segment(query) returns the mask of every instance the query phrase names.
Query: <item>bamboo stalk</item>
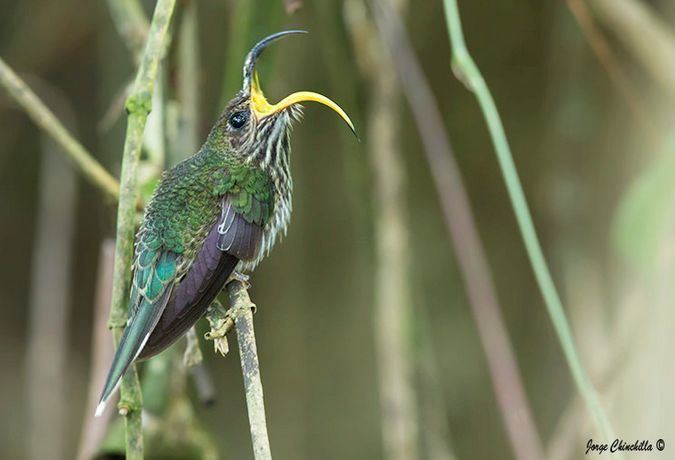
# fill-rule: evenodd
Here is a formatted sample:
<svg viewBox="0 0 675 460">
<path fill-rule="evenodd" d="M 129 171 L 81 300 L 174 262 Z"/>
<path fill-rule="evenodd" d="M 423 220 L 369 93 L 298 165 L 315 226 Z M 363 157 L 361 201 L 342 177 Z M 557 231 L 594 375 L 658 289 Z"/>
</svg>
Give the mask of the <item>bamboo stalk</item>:
<svg viewBox="0 0 675 460">
<path fill-rule="evenodd" d="M 511 202 L 534 273 L 574 380 L 605 441 L 610 443 L 616 437 L 594 387 L 577 351 L 573 336 L 558 293 L 553 281 L 537 235 L 501 120 L 497 108 L 486 83 L 466 47 L 456 0 L 444 0 L 445 11 L 452 51 L 452 66 L 459 80 L 465 83 L 468 89 L 474 93 L 485 118 Z"/>
<path fill-rule="evenodd" d="M 68 131 L 53 113 L 0 57 L 0 86 L 4 87 L 12 99 L 23 108 L 30 118 L 56 142 L 67 156 L 68 155 L 88 181 L 100 189 L 111 199 L 117 199 L 119 192 L 119 186 L 115 178 L 109 173 L 103 167 Z"/>
<path fill-rule="evenodd" d="M 120 197 L 118 210 L 112 300 L 108 324 L 113 331 L 115 342 L 119 340 L 127 320 L 127 300 L 131 271 L 135 225 L 135 207 L 137 195 L 137 173 L 144 130 L 152 105 L 152 97 L 160 60 L 164 53 L 168 39 L 167 31 L 171 20 L 176 0 L 159 0 L 156 6 L 149 32 L 148 38 L 131 94 L 127 100 L 126 105 L 128 120 L 122 165 Z M 142 399 L 135 366 L 131 366 L 122 380 L 121 388 L 120 413 L 125 416 L 127 460 L 143 459 L 143 446 L 141 420 Z"/>
<path fill-rule="evenodd" d="M 250 427 L 254 456 L 255 460 L 271 460 L 271 452 L 267 428 L 262 387 L 254 328 L 252 310 L 255 306 L 251 301 L 246 288 L 242 282 L 235 279 L 226 284 L 230 303 L 230 311 L 233 315 L 239 348 Z"/>
</svg>

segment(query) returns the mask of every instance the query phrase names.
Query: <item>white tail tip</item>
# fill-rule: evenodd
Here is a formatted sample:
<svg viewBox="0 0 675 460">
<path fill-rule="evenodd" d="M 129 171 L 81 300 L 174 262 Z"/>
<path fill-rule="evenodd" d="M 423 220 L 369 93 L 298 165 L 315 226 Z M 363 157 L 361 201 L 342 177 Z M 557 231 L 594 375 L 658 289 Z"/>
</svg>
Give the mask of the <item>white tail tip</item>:
<svg viewBox="0 0 675 460">
<path fill-rule="evenodd" d="M 105 401 L 101 401 L 97 407 L 95 412 L 95 416 L 98 417 L 102 415 L 106 407 L 106 401 L 104 400 Z"/>
</svg>

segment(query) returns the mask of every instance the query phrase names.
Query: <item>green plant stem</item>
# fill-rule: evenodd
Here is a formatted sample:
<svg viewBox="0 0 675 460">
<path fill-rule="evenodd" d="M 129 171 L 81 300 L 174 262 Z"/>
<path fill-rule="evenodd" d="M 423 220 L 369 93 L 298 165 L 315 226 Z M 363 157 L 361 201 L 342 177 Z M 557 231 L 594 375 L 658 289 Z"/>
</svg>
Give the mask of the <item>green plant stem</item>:
<svg viewBox="0 0 675 460">
<path fill-rule="evenodd" d="M 586 371 L 579 355 L 558 293 L 554 284 L 539 242 L 499 114 L 490 92 L 477 66 L 468 52 L 464 38 L 456 0 L 444 0 L 447 25 L 450 37 L 452 52 L 452 67 L 457 76 L 476 96 L 486 121 L 515 214 L 534 273 L 575 382 L 597 425 L 606 441 L 610 442 L 615 438 L 613 430 L 601 404 L 596 391 Z"/>
<path fill-rule="evenodd" d="M 113 288 L 110 314 L 108 323 L 117 344 L 127 320 L 127 301 L 133 253 L 137 191 L 137 173 L 144 130 L 152 105 L 152 97 L 160 60 L 164 53 L 167 43 L 167 32 L 175 5 L 175 0 L 159 0 L 156 6 L 149 32 L 148 38 L 131 94 L 126 102 L 126 109 L 129 115 L 122 162 L 121 183 L 117 222 L 115 258 L 113 273 Z M 135 366 L 131 366 L 122 381 L 121 389 L 120 412 L 125 416 L 126 436 L 126 455 L 128 460 L 143 459 L 143 446 L 141 426 L 141 415 L 142 399 Z"/>
<path fill-rule="evenodd" d="M 21 106 L 31 119 L 55 141 L 71 159 L 89 181 L 104 192 L 109 198 L 117 199 L 119 192 L 119 186 L 116 179 L 109 173 L 103 167 L 69 132 L 52 112 L 1 58 L 0 60 L 0 86 L 3 86 L 15 102 Z"/>
</svg>

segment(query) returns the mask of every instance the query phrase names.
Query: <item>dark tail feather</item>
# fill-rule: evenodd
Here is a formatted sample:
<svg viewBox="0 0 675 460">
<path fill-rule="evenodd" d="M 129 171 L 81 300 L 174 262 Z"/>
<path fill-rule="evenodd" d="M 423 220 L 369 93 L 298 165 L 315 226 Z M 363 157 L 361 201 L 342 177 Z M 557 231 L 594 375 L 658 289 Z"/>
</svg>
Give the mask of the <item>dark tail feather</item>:
<svg viewBox="0 0 675 460">
<path fill-rule="evenodd" d="M 121 338 L 105 383 L 101 398 L 96 410 L 96 416 L 101 415 L 111 394 L 116 390 L 123 376 L 126 371 L 142 350 L 163 311 L 172 289 L 167 289 L 156 302 L 151 303 L 144 299 L 130 322 L 125 329 Z"/>
</svg>

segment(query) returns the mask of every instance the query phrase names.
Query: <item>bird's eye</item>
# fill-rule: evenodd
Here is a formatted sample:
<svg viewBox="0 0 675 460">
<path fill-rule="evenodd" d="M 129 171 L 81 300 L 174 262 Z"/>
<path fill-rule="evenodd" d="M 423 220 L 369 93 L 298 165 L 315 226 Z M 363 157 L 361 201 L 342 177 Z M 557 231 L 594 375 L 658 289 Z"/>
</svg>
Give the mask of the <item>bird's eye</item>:
<svg viewBox="0 0 675 460">
<path fill-rule="evenodd" d="M 240 111 L 231 115 L 229 119 L 229 123 L 233 128 L 238 129 L 244 126 L 248 119 L 248 112 Z"/>
</svg>

